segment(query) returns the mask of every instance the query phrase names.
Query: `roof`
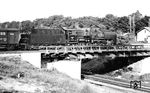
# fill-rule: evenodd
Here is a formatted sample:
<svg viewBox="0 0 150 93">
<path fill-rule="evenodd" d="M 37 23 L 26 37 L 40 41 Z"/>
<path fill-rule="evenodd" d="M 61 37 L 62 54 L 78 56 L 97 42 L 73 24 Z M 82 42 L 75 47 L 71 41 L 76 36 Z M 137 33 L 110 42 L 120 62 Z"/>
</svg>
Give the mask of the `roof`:
<svg viewBox="0 0 150 93">
<path fill-rule="evenodd" d="M 137 32 L 137 33 L 143 30 L 144 29 L 145 29 L 150 32 L 150 27 L 144 27 L 138 31 Z"/>
<path fill-rule="evenodd" d="M 13 28 L 0 28 L 0 31 L 19 31 L 21 29 Z"/>
<path fill-rule="evenodd" d="M 132 33 L 125 33 L 121 36 L 133 35 L 135 34 Z"/>
<path fill-rule="evenodd" d="M 36 27 L 33 29 L 48 29 L 46 30 L 53 29 L 61 29 L 57 27 Z"/>
<path fill-rule="evenodd" d="M 72 29 L 64 27 L 61 27 L 65 30 L 70 30 L 74 31 L 79 30 L 83 30 L 81 29 Z"/>
<path fill-rule="evenodd" d="M 143 27 L 146 29 L 149 31 L 150 31 L 150 27 Z"/>
</svg>

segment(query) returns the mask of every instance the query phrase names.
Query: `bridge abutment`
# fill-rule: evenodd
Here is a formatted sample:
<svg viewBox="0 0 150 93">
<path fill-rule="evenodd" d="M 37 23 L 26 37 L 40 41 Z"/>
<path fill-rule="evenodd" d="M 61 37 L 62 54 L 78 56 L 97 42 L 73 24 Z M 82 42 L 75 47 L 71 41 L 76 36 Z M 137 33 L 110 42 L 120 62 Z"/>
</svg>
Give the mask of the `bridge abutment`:
<svg viewBox="0 0 150 93">
<path fill-rule="evenodd" d="M 30 52 L 26 53 L 21 53 L 21 59 L 25 61 L 27 61 L 33 65 L 38 68 L 41 68 L 41 53 L 39 52 Z"/>
<path fill-rule="evenodd" d="M 81 60 L 62 60 L 58 61 L 49 63 L 47 63 L 47 69 L 53 70 L 56 69 L 60 72 L 64 73 L 73 78 L 77 79 L 81 79 Z"/>
</svg>

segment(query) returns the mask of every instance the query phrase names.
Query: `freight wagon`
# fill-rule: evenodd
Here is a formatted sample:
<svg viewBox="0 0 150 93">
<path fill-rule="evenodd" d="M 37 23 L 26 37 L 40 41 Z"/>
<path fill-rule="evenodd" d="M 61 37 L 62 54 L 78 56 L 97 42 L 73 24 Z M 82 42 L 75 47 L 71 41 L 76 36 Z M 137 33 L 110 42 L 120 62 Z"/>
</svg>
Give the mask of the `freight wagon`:
<svg viewBox="0 0 150 93">
<path fill-rule="evenodd" d="M 9 28 L 5 29 L 0 29 L 0 47 L 1 49 L 5 49 L 9 50 L 16 49 L 18 46 L 20 39 L 20 30 L 18 29 L 12 28 Z"/>
</svg>

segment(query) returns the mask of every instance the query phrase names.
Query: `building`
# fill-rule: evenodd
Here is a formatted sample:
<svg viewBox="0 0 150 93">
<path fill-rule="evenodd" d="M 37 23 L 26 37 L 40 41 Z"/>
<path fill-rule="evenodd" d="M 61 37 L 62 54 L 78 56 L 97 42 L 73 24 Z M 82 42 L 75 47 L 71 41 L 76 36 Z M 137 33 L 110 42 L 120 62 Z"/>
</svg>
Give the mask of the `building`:
<svg viewBox="0 0 150 93">
<path fill-rule="evenodd" d="M 150 27 L 145 27 L 137 33 L 137 38 L 136 38 L 138 42 L 150 43 Z"/>
</svg>

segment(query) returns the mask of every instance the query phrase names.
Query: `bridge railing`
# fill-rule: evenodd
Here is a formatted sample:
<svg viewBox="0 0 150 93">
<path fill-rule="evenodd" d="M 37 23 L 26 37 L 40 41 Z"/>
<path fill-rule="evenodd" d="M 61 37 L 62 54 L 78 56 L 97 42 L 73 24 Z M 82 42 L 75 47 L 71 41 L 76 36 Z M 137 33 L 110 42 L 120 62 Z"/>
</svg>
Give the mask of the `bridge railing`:
<svg viewBox="0 0 150 93">
<path fill-rule="evenodd" d="M 133 45 L 135 46 L 131 45 L 126 45 L 124 46 L 117 46 L 115 47 L 117 51 L 131 51 L 136 50 L 134 51 L 138 50 L 142 50 L 143 48 L 143 46 L 139 46 L 135 45 L 137 46 Z"/>
<path fill-rule="evenodd" d="M 42 46 L 41 45 L 40 50 L 45 50 L 50 53 L 62 53 L 60 52 L 65 53 L 70 52 L 75 53 L 80 52 L 84 53 L 85 52 L 97 52 L 112 51 L 131 51 L 146 50 L 150 50 L 150 46 L 149 45 L 145 46 L 141 45 L 127 45 L 121 46 L 121 45 L 119 46 Z"/>
<path fill-rule="evenodd" d="M 143 48 L 149 50 L 150 50 L 150 45 L 144 45 Z"/>
</svg>

